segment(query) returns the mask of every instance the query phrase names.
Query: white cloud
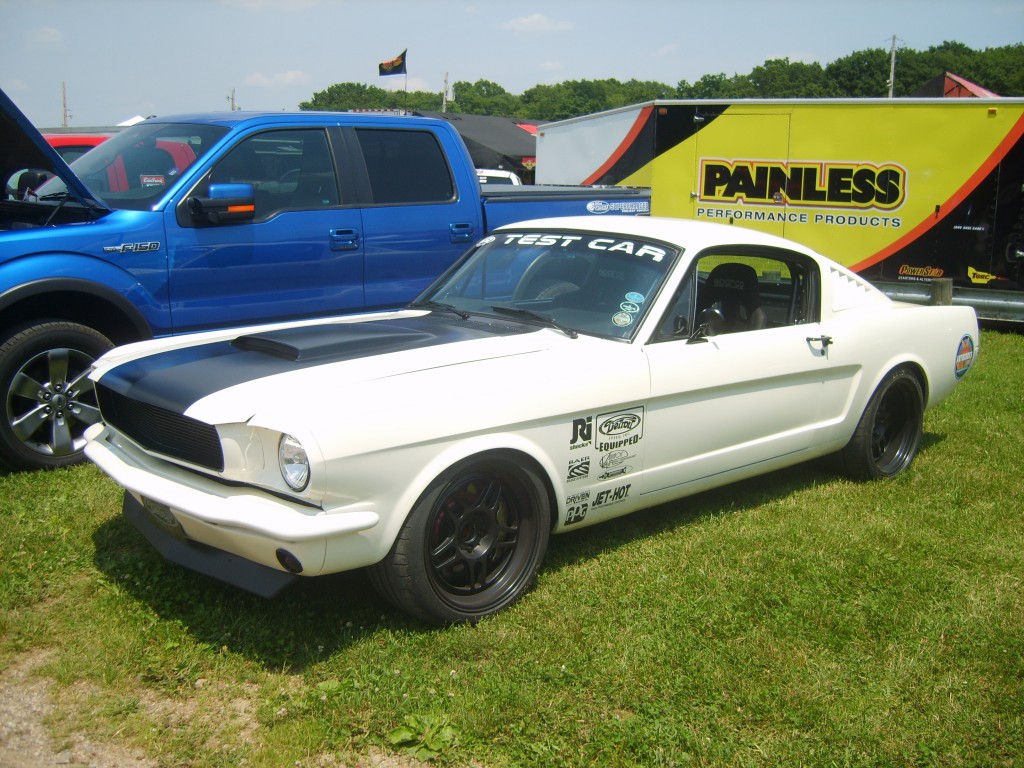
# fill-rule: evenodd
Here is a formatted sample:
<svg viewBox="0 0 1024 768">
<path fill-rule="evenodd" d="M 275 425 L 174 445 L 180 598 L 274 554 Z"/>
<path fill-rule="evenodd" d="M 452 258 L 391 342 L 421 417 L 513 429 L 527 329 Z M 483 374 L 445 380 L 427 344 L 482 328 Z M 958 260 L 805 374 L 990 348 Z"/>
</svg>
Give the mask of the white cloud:
<svg viewBox="0 0 1024 768">
<path fill-rule="evenodd" d="M 245 78 L 244 84 L 250 86 L 268 88 L 276 88 L 287 87 L 297 85 L 305 85 L 310 82 L 310 78 L 308 74 L 300 70 L 293 70 L 269 75 L 265 75 L 259 72 L 252 73 Z"/>
<path fill-rule="evenodd" d="M 58 29 L 51 27 L 41 27 L 31 31 L 28 41 L 32 47 L 39 46 L 52 46 L 61 44 L 64 39 L 63 33 Z"/>
<path fill-rule="evenodd" d="M 569 21 L 556 21 L 542 14 L 532 14 L 532 15 L 516 18 L 502 24 L 502 29 L 518 34 L 548 34 L 574 30 L 574 24 Z"/>
</svg>

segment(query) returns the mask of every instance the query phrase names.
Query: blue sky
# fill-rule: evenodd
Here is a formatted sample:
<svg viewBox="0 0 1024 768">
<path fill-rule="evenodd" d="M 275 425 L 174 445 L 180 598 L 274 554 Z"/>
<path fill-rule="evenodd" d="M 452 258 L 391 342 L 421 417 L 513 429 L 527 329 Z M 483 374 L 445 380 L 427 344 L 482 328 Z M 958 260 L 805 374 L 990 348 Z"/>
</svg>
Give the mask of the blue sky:
<svg viewBox="0 0 1024 768">
<path fill-rule="evenodd" d="M 445 82 L 491 80 L 516 95 L 535 85 L 586 79 L 655 80 L 672 85 L 711 74 L 744 74 L 767 59 L 825 63 L 869 47 L 888 49 L 895 34 L 898 45 L 919 50 L 951 40 L 979 49 L 1024 42 L 1024 0 L 615 0 L 421 0 L 0 0 L 0 86 L 39 128 L 61 125 L 65 91 L 72 128 L 113 124 L 134 116 L 228 109 L 231 92 L 242 109 L 290 110 L 336 82 L 357 82 L 393 89 L 441 91 Z M 377 64 L 408 49 L 408 76 L 378 77 Z"/>
</svg>

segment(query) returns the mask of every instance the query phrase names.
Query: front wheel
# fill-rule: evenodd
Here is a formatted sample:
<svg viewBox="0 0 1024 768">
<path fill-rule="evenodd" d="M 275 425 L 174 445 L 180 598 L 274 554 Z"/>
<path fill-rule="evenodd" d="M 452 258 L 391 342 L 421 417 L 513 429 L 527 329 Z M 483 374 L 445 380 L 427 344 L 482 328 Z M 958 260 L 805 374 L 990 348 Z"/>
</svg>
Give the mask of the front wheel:
<svg viewBox="0 0 1024 768">
<path fill-rule="evenodd" d="M 45 469 L 68 465 L 83 460 L 86 428 L 100 419 L 93 383 L 87 375 L 93 361 L 114 346 L 107 338 L 93 329 L 71 322 L 51 321 L 15 328 L 0 345 L 0 389 L 4 405 L 3 418 L 0 422 L 0 462 L 14 469 Z"/>
<path fill-rule="evenodd" d="M 904 368 L 896 368 L 885 377 L 873 394 L 850 441 L 841 453 L 842 462 L 848 475 L 857 480 L 871 480 L 894 476 L 905 470 L 916 456 L 922 435 L 924 409 L 922 387 L 917 377 Z"/>
<path fill-rule="evenodd" d="M 370 569 L 371 581 L 380 593 L 399 608 L 431 624 L 471 622 L 500 611 L 518 600 L 531 586 L 545 554 L 550 531 L 550 505 L 543 481 L 535 472 L 502 455 L 469 460 L 453 466 L 434 481 L 412 510 L 387 557 Z"/>
</svg>

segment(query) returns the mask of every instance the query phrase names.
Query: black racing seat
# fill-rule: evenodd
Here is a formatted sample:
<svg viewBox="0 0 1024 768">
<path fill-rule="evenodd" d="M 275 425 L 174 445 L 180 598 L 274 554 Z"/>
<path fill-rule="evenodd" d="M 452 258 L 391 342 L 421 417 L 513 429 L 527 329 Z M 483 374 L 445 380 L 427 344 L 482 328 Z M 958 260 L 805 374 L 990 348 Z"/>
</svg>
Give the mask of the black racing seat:
<svg viewBox="0 0 1024 768">
<path fill-rule="evenodd" d="M 751 266 L 741 263 L 722 263 L 712 269 L 701 291 L 697 311 L 709 308 L 717 308 L 725 318 L 724 333 L 766 328 L 767 322 L 767 314 L 761 306 L 757 274 Z"/>
</svg>

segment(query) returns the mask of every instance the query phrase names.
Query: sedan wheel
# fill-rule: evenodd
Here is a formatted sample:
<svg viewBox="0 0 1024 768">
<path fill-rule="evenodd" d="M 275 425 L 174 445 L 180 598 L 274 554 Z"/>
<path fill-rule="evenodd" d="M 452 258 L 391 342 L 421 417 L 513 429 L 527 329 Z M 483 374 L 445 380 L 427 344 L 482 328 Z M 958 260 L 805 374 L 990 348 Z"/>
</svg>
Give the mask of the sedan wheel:
<svg viewBox="0 0 1024 768">
<path fill-rule="evenodd" d="M 82 460 L 86 428 L 100 419 L 93 384 L 87 375 L 94 360 L 112 347 L 110 341 L 93 329 L 69 322 L 50 322 L 22 328 L 11 334 L 0 348 L 0 390 L 3 394 L 4 417 L 0 425 L 0 461 L 15 469 L 34 469 L 64 466 Z"/>
<path fill-rule="evenodd" d="M 501 610 L 516 601 L 531 586 L 546 550 L 550 525 L 550 507 L 544 485 L 534 471 L 495 457 L 456 465 L 433 483 L 409 516 L 389 556 L 371 569 L 371 577 L 378 590 L 398 607 L 426 621 L 439 624 L 473 621 Z"/>
<path fill-rule="evenodd" d="M 843 463 L 848 474 L 855 479 L 868 480 L 894 476 L 905 470 L 916 456 L 922 435 L 923 419 L 923 393 L 918 379 L 905 368 L 899 368 L 889 373 L 873 394 L 853 436 L 842 452 Z"/>
</svg>

